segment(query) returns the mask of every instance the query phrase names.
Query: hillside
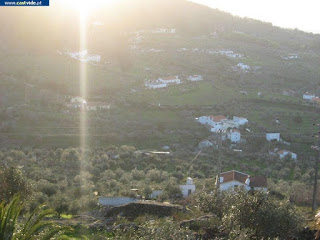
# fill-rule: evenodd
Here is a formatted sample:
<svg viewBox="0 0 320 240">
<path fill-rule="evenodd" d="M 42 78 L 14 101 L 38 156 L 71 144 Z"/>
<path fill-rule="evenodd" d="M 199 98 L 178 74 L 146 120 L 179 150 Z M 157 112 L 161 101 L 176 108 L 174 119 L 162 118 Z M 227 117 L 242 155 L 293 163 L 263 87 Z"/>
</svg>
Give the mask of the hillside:
<svg viewBox="0 0 320 240">
<path fill-rule="evenodd" d="M 88 124 L 92 144 L 110 143 L 133 144 L 138 138 L 141 146 L 157 148 L 166 144 L 178 144 L 190 149 L 210 133 L 193 121 L 203 114 L 218 114 L 246 116 L 253 123 L 252 127 L 255 132 L 281 131 L 287 139 L 295 139 L 294 134 L 299 134 L 306 137 L 308 143 L 313 141 L 309 138 L 316 130 L 310 123 L 319 120 L 316 113 L 320 110 L 311 105 L 306 106 L 302 99 L 302 94 L 309 90 L 320 96 L 319 86 L 320 36 L 296 30 L 283 29 L 256 20 L 239 18 L 226 13 L 187 1 L 151 1 L 139 0 L 100 9 L 90 15 L 87 27 L 88 39 L 88 53 L 101 55 L 101 61 L 97 64 L 85 64 L 87 71 L 87 97 L 89 101 L 102 100 L 111 103 L 112 109 L 105 113 L 89 113 Z M 44 146 L 77 146 L 79 139 L 79 112 L 68 112 L 65 106 L 66 96 L 76 96 L 80 94 L 79 74 L 81 64 L 60 51 L 76 52 L 79 44 L 78 31 L 79 25 L 76 9 L 68 14 L 57 3 L 51 7 L 42 10 L 36 9 L 1 9 L 0 19 L 5 19 L 9 24 L 0 28 L 2 47 L 0 54 L 1 103 L 2 137 L 4 144 L 15 142 L 22 143 L 35 135 Z M 177 75 L 183 80 L 183 84 L 162 90 L 145 90 L 144 80 L 166 76 Z M 194 83 L 186 81 L 188 75 L 201 74 L 206 81 Z M 175 29 L 175 34 L 153 32 L 156 28 Z M 298 128 L 292 120 L 294 116 L 300 116 L 302 120 Z M 26 27 L 37 23 L 37 28 L 32 31 L 25 31 Z M 250 67 L 249 72 L 239 68 L 238 63 Z M 284 91 L 292 92 L 291 96 L 283 96 Z M 241 57 L 227 56 L 228 51 Z M 275 118 L 280 121 L 281 125 L 274 125 Z M 24 83 L 31 84 L 33 89 L 26 87 Z M 29 143 L 33 144 L 38 141 L 33 140 Z M 301 141 L 297 140 L 298 149 Z M 100 24 L 93 24 L 97 20 Z"/>
</svg>

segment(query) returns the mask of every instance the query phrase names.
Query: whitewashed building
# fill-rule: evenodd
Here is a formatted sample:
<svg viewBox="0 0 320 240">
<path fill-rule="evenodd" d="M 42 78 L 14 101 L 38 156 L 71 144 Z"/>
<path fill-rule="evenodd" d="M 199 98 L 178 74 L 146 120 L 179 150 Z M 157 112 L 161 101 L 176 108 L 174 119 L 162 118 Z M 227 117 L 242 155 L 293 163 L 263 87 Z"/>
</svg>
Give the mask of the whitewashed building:
<svg viewBox="0 0 320 240">
<path fill-rule="evenodd" d="M 239 63 L 238 62 L 237 67 L 242 70 L 247 71 L 251 70 L 250 66 L 243 63 Z"/>
<path fill-rule="evenodd" d="M 106 110 L 109 110 L 111 108 L 110 104 L 104 102 L 96 101 L 91 101 L 93 102 L 88 102 L 86 108 L 89 111 Z"/>
<path fill-rule="evenodd" d="M 280 133 L 266 133 L 266 140 L 268 141 L 277 140 L 275 141 L 280 141 Z"/>
<path fill-rule="evenodd" d="M 244 125 L 248 123 L 248 119 L 247 118 L 239 117 L 234 116 L 233 119 L 233 121 L 238 127 Z"/>
<path fill-rule="evenodd" d="M 232 143 L 239 143 L 241 140 L 241 134 L 239 130 L 235 129 L 230 129 L 232 130 L 228 131 L 227 136 L 227 138 L 231 140 Z"/>
<path fill-rule="evenodd" d="M 203 79 L 202 75 L 192 75 L 194 76 L 189 76 L 187 79 L 187 80 L 192 81 L 202 81 Z"/>
<path fill-rule="evenodd" d="M 195 192 L 195 186 L 193 182 L 193 179 L 189 177 L 188 177 L 185 185 L 180 185 L 180 187 L 183 197 L 187 197 L 191 195 L 191 194 Z"/>
<path fill-rule="evenodd" d="M 316 97 L 315 95 L 308 92 L 307 92 L 303 94 L 303 99 L 306 100 L 311 100 Z"/>
<path fill-rule="evenodd" d="M 281 159 L 282 159 L 288 155 L 291 156 L 291 159 L 296 160 L 297 160 L 297 154 L 294 153 L 290 151 L 286 150 L 280 150 L 279 152 L 278 150 L 278 154 L 280 158 Z"/>
<path fill-rule="evenodd" d="M 220 176 L 220 185 L 219 187 L 221 191 L 232 190 L 234 190 L 240 187 L 242 187 L 247 190 L 258 190 L 267 191 L 267 178 L 262 176 L 251 176 L 245 173 L 240 172 L 235 170 L 231 170 L 231 171 L 221 173 Z"/>
<path fill-rule="evenodd" d="M 175 76 L 173 77 L 159 78 L 155 81 L 157 82 L 167 84 L 181 84 L 181 81 L 178 76 Z"/>
<path fill-rule="evenodd" d="M 168 85 L 169 84 L 157 82 L 152 82 L 148 81 L 146 82 L 145 83 L 145 87 L 148 89 L 157 89 L 166 88 Z"/>
</svg>

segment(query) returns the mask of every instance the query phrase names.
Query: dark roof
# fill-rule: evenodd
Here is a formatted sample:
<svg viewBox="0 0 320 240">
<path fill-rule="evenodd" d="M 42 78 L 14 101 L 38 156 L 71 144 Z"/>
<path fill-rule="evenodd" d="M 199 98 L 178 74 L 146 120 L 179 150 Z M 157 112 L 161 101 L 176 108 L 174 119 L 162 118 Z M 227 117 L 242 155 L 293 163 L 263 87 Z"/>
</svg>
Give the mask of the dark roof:
<svg viewBox="0 0 320 240">
<path fill-rule="evenodd" d="M 253 187 L 265 187 L 266 189 L 267 185 L 267 178 L 262 176 L 252 176 L 254 177 L 250 177 L 250 186 Z"/>
<path fill-rule="evenodd" d="M 248 176 L 250 175 L 234 170 L 230 170 L 232 171 L 225 172 L 220 174 L 220 177 L 223 177 L 223 183 L 233 181 L 235 181 L 233 180 L 243 183 L 244 185 L 248 177 L 250 177 L 250 186 L 253 187 L 267 187 L 267 178 L 262 176 Z"/>
</svg>

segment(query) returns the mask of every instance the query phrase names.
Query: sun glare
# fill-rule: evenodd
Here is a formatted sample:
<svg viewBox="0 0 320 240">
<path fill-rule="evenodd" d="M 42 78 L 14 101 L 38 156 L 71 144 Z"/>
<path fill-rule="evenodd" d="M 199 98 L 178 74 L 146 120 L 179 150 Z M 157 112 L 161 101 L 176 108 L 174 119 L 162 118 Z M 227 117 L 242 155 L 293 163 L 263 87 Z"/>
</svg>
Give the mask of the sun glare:
<svg viewBox="0 0 320 240">
<path fill-rule="evenodd" d="M 96 10 L 102 7 L 103 6 L 116 4 L 117 0 L 69 0 L 68 3 L 69 7 L 74 8 L 72 9 L 77 9 L 81 15 L 85 15 L 86 16 L 92 12 L 94 10 Z"/>
</svg>

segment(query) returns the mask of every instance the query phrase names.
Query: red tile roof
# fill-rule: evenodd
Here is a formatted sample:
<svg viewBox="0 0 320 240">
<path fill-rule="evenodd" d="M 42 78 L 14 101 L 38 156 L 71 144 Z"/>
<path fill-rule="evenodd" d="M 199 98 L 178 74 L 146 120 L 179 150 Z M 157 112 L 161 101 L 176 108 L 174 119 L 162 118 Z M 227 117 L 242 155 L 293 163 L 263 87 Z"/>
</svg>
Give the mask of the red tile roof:
<svg viewBox="0 0 320 240">
<path fill-rule="evenodd" d="M 320 103 L 320 98 L 314 97 L 316 98 L 312 98 L 312 101 L 319 103 Z"/>
<path fill-rule="evenodd" d="M 233 170 L 231 171 L 225 172 L 220 174 L 220 177 L 223 177 L 223 183 L 233 181 L 235 181 L 233 180 L 243 183 L 244 185 L 248 177 L 250 177 L 250 186 L 253 187 L 267 187 L 267 178 L 262 176 L 254 176 L 252 177 L 247 174 Z"/>
<path fill-rule="evenodd" d="M 222 115 L 218 115 L 216 116 L 210 116 L 211 120 L 215 121 L 216 122 L 221 122 L 221 120 L 226 120 L 228 119 L 224 116 Z"/>
</svg>

